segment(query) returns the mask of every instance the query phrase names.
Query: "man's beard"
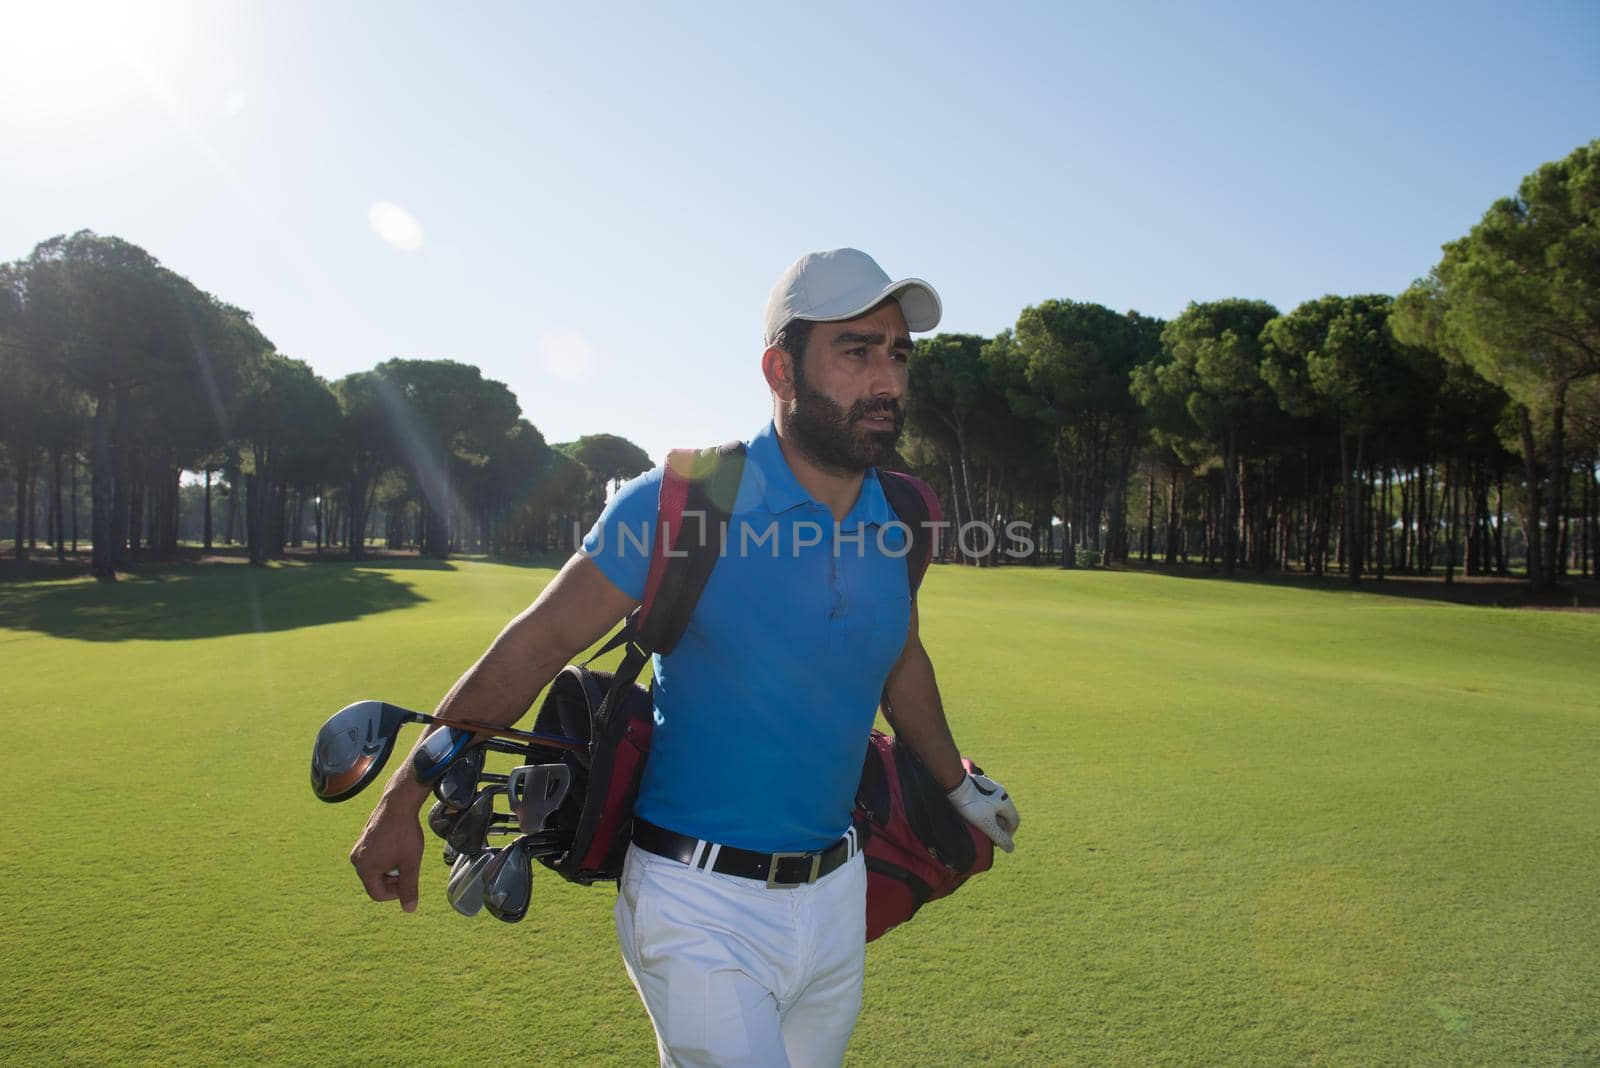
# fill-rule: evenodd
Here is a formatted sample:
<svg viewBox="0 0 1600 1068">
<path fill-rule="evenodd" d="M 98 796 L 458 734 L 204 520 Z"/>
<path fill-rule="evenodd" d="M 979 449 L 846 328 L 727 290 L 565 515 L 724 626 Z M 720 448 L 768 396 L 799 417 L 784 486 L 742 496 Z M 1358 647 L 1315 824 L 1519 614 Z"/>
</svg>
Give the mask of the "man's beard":
<svg viewBox="0 0 1600 1068">
<path fill-rule="evenodd" d="M 796 394 L 788 407 L 788 428 L 792 441 L 807 458 L 824 469 L 842 472 L 857 472 L 889 462 L 895 455 L 895 448 L 904 426 L 904 414 L 898 401 L 892 398 L 869 398 L 856 401 L 848 410 L 826 396 L 809 388 L 800 374 L 796 374 Z M 872 430 L 858 425 L 863 418 L 887 412 L 893 419 L 893 430 Z"/>
</svg>

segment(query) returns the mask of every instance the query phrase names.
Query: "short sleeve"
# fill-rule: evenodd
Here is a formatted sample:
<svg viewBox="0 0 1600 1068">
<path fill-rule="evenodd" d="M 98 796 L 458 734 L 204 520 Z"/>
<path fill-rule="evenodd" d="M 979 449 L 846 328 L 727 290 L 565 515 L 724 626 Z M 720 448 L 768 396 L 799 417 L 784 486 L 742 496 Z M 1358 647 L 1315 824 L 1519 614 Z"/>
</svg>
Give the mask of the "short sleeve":
<svg viewBox="0 0 1600 1068">
<path fill-rule="evenodd" d="M 635 600 L 642 600 L 654 541 L 663 469 L 659 467 L 626 483 L 616 492 L 584 539 L 580 551 L 597 565 L 611 582 Z"/>
</svg>

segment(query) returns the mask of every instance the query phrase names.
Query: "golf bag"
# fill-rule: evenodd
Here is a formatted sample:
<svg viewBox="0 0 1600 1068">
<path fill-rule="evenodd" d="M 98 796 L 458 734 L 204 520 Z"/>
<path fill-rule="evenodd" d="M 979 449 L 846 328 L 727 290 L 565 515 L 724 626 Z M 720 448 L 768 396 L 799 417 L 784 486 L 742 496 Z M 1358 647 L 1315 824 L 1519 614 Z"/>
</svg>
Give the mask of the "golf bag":
<svg viewBox="0 0 1600 1068">
<path fill-rule="evenodd" d="M 910 749 L 898 744 L 895 737 L 873 730 L 856 796 L 854 823 L 862 840 L 868 876 L 867 905 L 867 941 L 871 941 L 913 916 L 922 905 L 951 893 L 969 878 L 989 869 L 993 863 L 993 842 L 958 813 L 932 775 Z M 962 762 L 969 773 L 981 774 L 981 770 L 964 757 Z"/>
<path fill-rule="evenodd" d="M 535 728 L 589 741 L 587 753 L 547 751 L 547 761 L 567 763 L 573 774 L 567 799 L 546 824 L 559 831 L 572 830 L 572 844 L 565 852 L 538 859 L 567 880 L 585 885 L 619 879 L 631 835 L 632 812 L 649 750 L 654 721 L 652 696 L 635 681 L 653 653 L 670 653 L 680 639 L 714 565 L 721 543 L 718 534 L 728 519 L 744 468 L 745 450 L 741 442 L 703 450 L 674 450 L 669 454 L 660 491 L 656 534 L 642 602 L 617 633 L 583 665 L 567 665 L 554 679 L 536 717 Z M 587 664 L 622 646 L 625 658 L 614 673 L 591 670 Z M 684 513 L 704 517 L 700 523 L 684 523 Z"/>
<path fill-rule="evenodd" d="M 545 759 L 569 765 L 573 783 L 565 802 L 546 823 L 552 829 L 572 834 L 567 851 L 538 859 L 569 881 L 586 885 L 619 879 L 631 835 L 633 806 L 649 751 L 653 724 L 653 699 L 635 680 L 653 653 L 669 654 L 682 636 L 716 561 L 744 467 L 745 447 L 737 442 L 711 449 L 673 451 L 668 458 L 660 491 L 657 530 L 642 603 L 619 631 L 584 665 L 568 665 L 558 674 L 536 716 L 535 729 L 589 741 L 587 753 L 549 751 Z M 869 875 L 869 940 L 908 918 L 926 901 L 941 897 L 992 864 L 992 846 L 979 832 L 981 847 L 960 829 L 967 826 L 913 754 L 874 730 L 853 821 L 862 832 Z M 923 482 L 902 473 L 880 471 L 880 484 L 896 516 L 911 530 L 912 544 L 906 558 L 910 588 L 915 595 L 936 548 L 932 529 L 924 522 L 941 517 L 937 498 Z M 627 652 L 615 673 L 590 670 L 589 662 L 621 646 Z M 684 513 L 703 515 L 703 523 L 685 523 Z"/>
</svg>

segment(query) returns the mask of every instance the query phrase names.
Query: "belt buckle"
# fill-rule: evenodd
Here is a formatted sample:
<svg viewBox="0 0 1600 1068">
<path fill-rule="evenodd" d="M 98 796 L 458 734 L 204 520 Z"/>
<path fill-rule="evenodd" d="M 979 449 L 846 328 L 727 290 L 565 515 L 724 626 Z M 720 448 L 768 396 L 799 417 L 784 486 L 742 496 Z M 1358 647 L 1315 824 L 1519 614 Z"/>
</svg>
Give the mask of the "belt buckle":
<svg viewBox="0 0 1600 1068">
<path fill-rule="evenodd" d="M 776 852 L 771 855 L 766 883 L 766 888 L 773 889 L 793 888 L 815 882 L 820 867 L 821 853 L 793 852 Z M 776 880 L 776 874 L 779 863 L 786 859 L 809 857 L 812 861 L 808 878 L 794 882 L 781 882 Z"/>
</svg>

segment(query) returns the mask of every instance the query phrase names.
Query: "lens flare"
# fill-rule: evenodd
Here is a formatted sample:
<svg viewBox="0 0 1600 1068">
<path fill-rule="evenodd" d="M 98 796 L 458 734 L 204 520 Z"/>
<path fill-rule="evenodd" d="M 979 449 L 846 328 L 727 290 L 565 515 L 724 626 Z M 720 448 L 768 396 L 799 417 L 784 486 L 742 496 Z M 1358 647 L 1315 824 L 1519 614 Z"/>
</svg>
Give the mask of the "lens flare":
<svg viewBox="0 0 1600 1068">
<path fill-rule="evenodd" d="M 421 225 L 408 211 L 396 204 L 388 201 L 377 201 L 368 208 L 368 224 L 379 237 L 396 249 L 409 252 L 419 250 L 425 241 Z"/>
</svg>

